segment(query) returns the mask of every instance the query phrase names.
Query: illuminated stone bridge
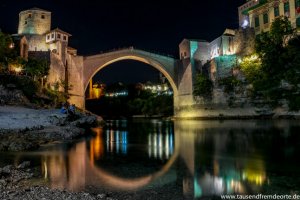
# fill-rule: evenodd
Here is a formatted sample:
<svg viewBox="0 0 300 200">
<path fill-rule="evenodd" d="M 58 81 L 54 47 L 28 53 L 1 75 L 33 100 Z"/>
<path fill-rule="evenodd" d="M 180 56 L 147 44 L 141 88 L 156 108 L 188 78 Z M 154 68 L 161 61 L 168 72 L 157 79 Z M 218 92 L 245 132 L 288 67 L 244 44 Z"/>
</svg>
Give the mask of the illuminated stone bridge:
<svg viewBox="0 0 300 200">
<path fill-rule="evenodd" d="M 148 64 L 162 73 L 168 80 L 173 90 L 174 96 L 174 106 L 177 107 L 189 105 L 193 104 L 192 88 L 193 72 L 190 62 L 183 67 L 182 66 L 181 61 L 168 56 L 161 55 L 130 47 L 127 48 L 85 57 L 80 56 L 74 57 L 76 58 L 70 56 L 67 60 L 69 77 L 68 78 L 68 82 L 71 87 L 70 91 L 71 95 L 70 102 L 75 104 L 79 107 L 84 108 L 85 102 L 85 92 L 90 81 L 97 72 L 113 63 L 123 60 L 133 60 Z"/>
</svg>

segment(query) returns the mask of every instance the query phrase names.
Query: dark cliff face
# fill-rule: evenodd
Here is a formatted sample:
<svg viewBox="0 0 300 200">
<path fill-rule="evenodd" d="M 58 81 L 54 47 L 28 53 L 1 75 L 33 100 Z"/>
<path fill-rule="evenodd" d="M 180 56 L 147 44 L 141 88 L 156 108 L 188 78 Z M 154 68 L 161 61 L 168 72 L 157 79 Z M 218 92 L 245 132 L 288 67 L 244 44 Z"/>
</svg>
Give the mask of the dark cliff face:
<svg viewBox="0 0 300 200">
<path fill-rule="evenodd" d="M 8 104 L 11 105 L 24 105 L 29 103 L 29 101 L 26 97 L 21 90 L 16 89 L 16 86 L 12 84 L 8 84 L 5 88 L 3 85 L 0 85 L 0 105 Z"/>
</svg>

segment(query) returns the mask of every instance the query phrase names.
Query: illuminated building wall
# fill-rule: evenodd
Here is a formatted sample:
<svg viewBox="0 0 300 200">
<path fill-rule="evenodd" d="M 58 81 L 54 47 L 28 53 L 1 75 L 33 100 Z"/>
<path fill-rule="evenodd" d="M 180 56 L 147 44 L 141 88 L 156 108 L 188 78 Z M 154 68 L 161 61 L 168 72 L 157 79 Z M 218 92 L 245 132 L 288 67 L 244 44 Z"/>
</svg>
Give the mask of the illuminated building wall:
<svg viewBox="0 0 300 200">
<path fill-rule="evenodd" d="M 128 91 L 126 90 L 122 91 L 114 92 L 109 92 L 104 95 L 107 97 L 123 97 L 121 96 L 125 97 L 123 96 L 128 96 Z"/>
<path fill-rule="evenodd" d="M 247 0 L 247 2 L 239 7 L 238 6 L 239 22 L 239 26 L 243 28 L 249 27 L 250 25 L 249 19 L 248 10 L 259 4 L 260 0 Z"/>
<path fill-rule="evenodd" d="M 249 16 L 249 26 L 255 29 L 255 33 L 256 35 L 270 30 L 270 27 L 275 18 L 279 17 L 280 16 L 284 16 L 288 17 L 288 18 L 291 23 L 292 27 L 296 28 L 300 28 L 300 1 L 298 0 L 260 0 L 258 5 L 254 6 L 243 13 L 248 16 Z"/>
<path fill-rule="evenodd" d="M 20 12 L 19 17 L 19 21 L 18 34 L 13 36 L 25 36 L 27 41 L 27 51 L 32 51 L 34 52 L 39 51 L 43 51 L 47 52 L 50 51 L 60 56 L 61 59 L 65 64 L 67 51 L 68 41 L 71 34 L 65 32 L 57 28 L 51 31 L 51 12 L 36 8 L 31 9 Z M 24 55 L 24 52 L 21 52 L 21 55 Z"/>
<path fill-rule="evenodd" d="M 31 34 L 42 35 L 50 31 L 51 25 L 51 12 L 47 11 L 37 8 L 34 8 L 20 12 L 19 17 L 19 18 L 18 34 Z"/>
<path fill-rule="evenodd" d="M 196 60 L 201 62 L 201 64 L 205 64 L 209 59 L 210 61 L 209 52 L 209 42 L 202 40 L 189 39 L 185 39 L 179 44 L 179 48 L 180 58 L 181 60 L 189 58 Z"/>
<path fill-rule="evenodd" d="M 79 68 L 83 65 L 83 56 L 77 56 L 77 50 L 72 48 L 68 47 L 68 42 L 71 35 L 59 29 L 51 30 L 51 12 L 37 8 L 32 8 L 32 9 L 21 11 L 19 15 L 19 19 L 18 34 L 14 34 L 13 37 L 20 42 L 20 56 L 26 59 L 31 57 L 50 60 L 50 67 L 49 74 L 46 79 L 47 84 L 46 85 L 53 89 L 59 83 L 63 80 L 76 80 L 79 84 L 71 84 L 74 86 L 70 90 L 70 102 L 77 104 L 75 105 L 84 108 L 82 97 L 76 94 L 83 91 L 83 88 L 79 85 L 83 82 L 81 75 L 83 69 Z M 59 87 L 59 91 L 63 91 L 64 87 Z"/>
<path fill-rule="evenodd" d="M 93 84 L 92 81 L 93 80 L 90 80 L 89 87 L 89 91 L 88 98 L 91 99 L 98 99 L 105 95 L 104 93 L 105 87 L 105 86 L 106 85 L 97 83 Z"/>
<path fill-rule="evenodd" d="M 236 53 L 236 49 L 234 41 L 235 37 L 235 32 L 234 30 L 226 29 L 224 33 L 219 37 L 212 41 L 209 46 L 210 52 L 210 59 L 214 59 L 213 58 L 225 55 L 232 55 Z"/>
<path fill-rule="evenodd" d="M 168 84 L 167 83 L 161 84 L 157 84 L 145 83 L 147 84 L 142 84 L 142 85 L 141 89 L 144 90 L 148 90 L 155 94 L 161 95 L 162 94 L 172 95 L 173 93 Z"/>
<path fill-rule="evenodd" d="M 211 42 L 210 43 L 205 41 L 197 40 L 193 40 L 185 39 L 181 42 L 179 46 L 180 52 L 180 56 L 181 60 L 187 59 L 187 58 L 191 59 L 195 61 L 199 61 L 201 66 L 202 65 L 214 58 L 219 56 L 228 55 L 232 55 L 236 53 L 236 49 L 237 49 L 235 42 L 235 36 L 237 31 L 236 30 L 226 29 L 222 35 Z"/>
</svg>

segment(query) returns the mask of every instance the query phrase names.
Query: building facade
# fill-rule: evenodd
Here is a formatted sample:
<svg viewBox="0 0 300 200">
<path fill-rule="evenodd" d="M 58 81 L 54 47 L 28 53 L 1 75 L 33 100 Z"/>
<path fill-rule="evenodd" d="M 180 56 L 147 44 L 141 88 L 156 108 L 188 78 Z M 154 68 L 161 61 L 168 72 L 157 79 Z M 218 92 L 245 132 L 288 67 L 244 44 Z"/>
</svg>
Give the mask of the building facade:
<svg viewBox="0 0 300 200">
<path fill-rule="evenodd" d="M 68 80 L 68 76 L 72 76 L 72 63 L 77 63 L 73 60 L 76 59 L 77 54 L 77 50 L 73 48 L 69 47 L 68 43 L 70 34 L 57 28 L 55 29 L 51 29 L 51 12 L 42 9 L 36 8 L 32 8 L 27 10 L 19 12 L 19 18 L 18 33 L 13 35 L 15 41 L 19 41 L 20 51 L 20 56 L 26 59 L 29 57 L 48 60 L 50 64 L 50 71 L 47 77 L 47 82 L 50 87 L 54 87 L 57 83 Z M 64 90 L 61 87 L 60 90 Z"/>
<path fill-rule="evenodd" d="M 284 16 L 288 18 L 293 28 L 297 28 L 299 31 L 300 25 L 300 0 L 251 0 L 253 1 L 248 1 L 243 5 L 239 7 L 239 12 L 240 26 L 245 27 L 250 26 L 248 27 L 254 28 L 256 36 L 261 33 L 269 31 L 271 25 L 275 18 L 282 16 Z"/>
</svg>

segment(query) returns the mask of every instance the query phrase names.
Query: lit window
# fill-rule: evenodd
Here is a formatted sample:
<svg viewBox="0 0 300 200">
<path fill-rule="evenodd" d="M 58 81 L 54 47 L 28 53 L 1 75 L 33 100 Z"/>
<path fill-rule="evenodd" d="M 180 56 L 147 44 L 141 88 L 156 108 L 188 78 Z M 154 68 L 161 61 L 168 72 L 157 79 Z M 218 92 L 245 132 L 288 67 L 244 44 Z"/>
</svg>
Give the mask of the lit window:
<svg viewBox="0 0 300 200">
<path fill-rule="evenodd" d="M 297 18 L 296 21 L 296 25 L 298 29 L 300 26 L 300 18 Z"/>
<path fill-rule="evenodd" d="M 287 3 L 284 3 L 284 14 L 286 17 L 290 17 L 290 11 L 289 2 L 285 2 Z"/>
<path fill-rule="evenodd" d="M 269 18 L 268 13 L 264 13 L 263 15 L 263 19 L 264 23 L 265 24 L 269 23 Z"/>
<path fill-rule="evenodd" d="M 296 9 L 300 7 L 300 0 L 295 0 L 295 7 Z"/>
<path fill-rule="evenodd" d="M 275 7 L 274 8 L 274 17 L 278 17 L 280 14 L 279 7 L 277 6 Z"/>
<path fill-rule="evenodd" d="M 259 17 L 257 17 L 259 16 L 255 17 L 255 27 L 259 27 L 260 25 L 259 21 Z"/>
</svg>

